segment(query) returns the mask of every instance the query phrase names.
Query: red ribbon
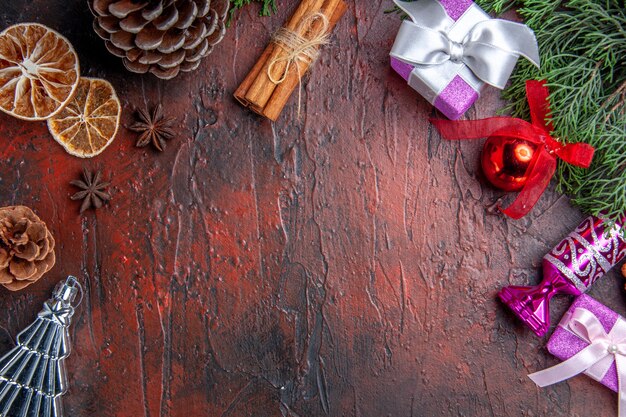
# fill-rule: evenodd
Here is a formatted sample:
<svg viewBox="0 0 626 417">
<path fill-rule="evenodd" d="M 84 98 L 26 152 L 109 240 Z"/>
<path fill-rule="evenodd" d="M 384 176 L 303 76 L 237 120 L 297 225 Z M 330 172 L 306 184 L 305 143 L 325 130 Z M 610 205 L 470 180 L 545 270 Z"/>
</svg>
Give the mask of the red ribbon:
<svg viewBox="0 0 626 417">
<path fill-rule="evenodd" d="M 514 219 L 519 219 L 529 213 L 547 187 L 556 170 L 557 162 L 557 157 L 572 165 L 588 168 L 593 158 L 594 149 L 591 145 L 584 143 L 565 144 L 561 143 L 549 134 L 554 130 L 552 123 L 548 98 L 549 92 L 545 81 L 537 81 L 531 80 L 526 82 L 526 92 L 530 110 L 532 124 L 520 119 L 509 117 L 496 117 L 478 120 L 452 121 L 437 119 L 430 119 L 444 138 L 453 140 L 472 139 L 478 139 L 495 135 L 520 139 L 540 145 L 526 172 L 528 178 L 527 182 L 513 203 L 505 209 L 500 208 L 503 213 Z"/>
</svg>

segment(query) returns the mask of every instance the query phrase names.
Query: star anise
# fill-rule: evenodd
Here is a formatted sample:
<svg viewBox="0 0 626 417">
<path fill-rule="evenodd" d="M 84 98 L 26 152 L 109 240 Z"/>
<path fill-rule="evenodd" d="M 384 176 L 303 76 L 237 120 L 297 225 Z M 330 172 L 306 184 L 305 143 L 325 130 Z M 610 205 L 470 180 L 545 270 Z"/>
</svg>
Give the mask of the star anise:
<svg viewBox="0 0 626 417">
<path fill-rule="evenodd" d="M 99 170 L 93 173 L 88 171 L 87 169 L 83 169 L 82 180 L 74 180 L 69 183 L 81 189 L 81 190 L 69 197 L 73 200 L 83 200 L 82 204 L 80 208 L 80 214 L 90 208 L 98 209 L 101 208 L 104 203 L 111 199 L 110 194 L 104 190 L 110 185 L 110 183 L 102 181 L 101 174 Z"/>
<path fill-rule="evenodd" d="M 161 104 L 159 104 L 151 110 L 138 108 L 136 112 L 136 120 L 132 125 L 128 126 L 129 130 L 139 133 L 139 135 L 136 143 L 136 147 L 144 147 L 151 143 L 157 150 L 162 152 L 166 146 L 166 140 L 172 139 L 175 135 L 172 126 L 174 119 L 165 117 Z"/>
</svg>

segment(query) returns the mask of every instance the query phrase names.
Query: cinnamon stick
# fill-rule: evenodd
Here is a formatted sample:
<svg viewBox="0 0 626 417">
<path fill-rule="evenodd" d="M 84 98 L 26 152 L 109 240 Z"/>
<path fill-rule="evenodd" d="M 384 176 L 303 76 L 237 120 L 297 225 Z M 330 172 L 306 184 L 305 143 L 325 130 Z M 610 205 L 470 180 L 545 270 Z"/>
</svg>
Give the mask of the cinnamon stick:
<svg viewBox="0 0 626 417">
<path fill-rule="evenodd" d="M 245 99 L 253 109 L 261 112 L 269 100 L 277 85 L 269 78 L 268 71 L 271 63 L 274 62 L 282 56 L 286 56 L 288 52 L 282 46 L 274 44 L 274 47 L 260 71 L 248 90 Z M 298 7 L 284 28 L 295 32 L 303 18 L 310 14 L 315 13 L 320 11 L 325 0 L 303 0 Z M 275 63 L 273 69 L 274 73 L 281 74 L 286 69 L 287 62 L 282 60 Z M 300 28 L 298 34 L 303 35 L 300 32 L 308 28 Z"/>
<path fill-rule="evenodd" d="M 276 121 L 293 92 L 301 82 L 301 77 L 308 71 L 310 64 L 305 61 L 299 61 L 295 63 L 299 68 L 292 68 L 287 74 L 285 80 L 276 87 L 266 105 L 262 110 L 261 114 L 273 121 Z M 329 25 L 328 32 L 332 31 L 335 26 L 347 10 L 347 4 L 342 0 L 327 0 L 322 8 L 322 12 L 329 20 Z M 311 30 L 317 30 L 316 27 Z"/>
<path fill-rule="evenodd" d="M 250 103 L 245 97 L 254 81 L 259 75 L 264 66 L 272 52 L 274 48 L 274 43 L 270 42 L 259 59 L 255 64 L 246 77 L 234 93 L 234 96 L 243 106 L 248 107 Z"/>
</svg>

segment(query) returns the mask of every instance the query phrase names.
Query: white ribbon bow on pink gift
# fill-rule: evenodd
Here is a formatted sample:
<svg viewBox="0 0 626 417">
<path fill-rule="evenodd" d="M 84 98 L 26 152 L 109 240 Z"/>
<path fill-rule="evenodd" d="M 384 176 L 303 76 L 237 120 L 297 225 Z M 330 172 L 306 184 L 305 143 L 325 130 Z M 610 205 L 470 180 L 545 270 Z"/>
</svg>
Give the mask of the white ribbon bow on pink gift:
<svg viewBox="0 0 626 417">
<path fill-rule="evenodd" d="M 528 375 L 531 380 L 541 387 L 547 386 L 566 380 L 583 372 L 600 381 L 615 362 L 617 368 L 619 401 L 618 406 L 618 417 L 626 417 L 626 388 L 621 383 L 626 377 L 626 322 L 620 316 L 608 334 L 596 316 L 589 310 L 582 308 L 576 308 L 569 319 L 567 326 L 569 331 L 590 344 L 566 361 L 547 369 Z"/>
</svg>

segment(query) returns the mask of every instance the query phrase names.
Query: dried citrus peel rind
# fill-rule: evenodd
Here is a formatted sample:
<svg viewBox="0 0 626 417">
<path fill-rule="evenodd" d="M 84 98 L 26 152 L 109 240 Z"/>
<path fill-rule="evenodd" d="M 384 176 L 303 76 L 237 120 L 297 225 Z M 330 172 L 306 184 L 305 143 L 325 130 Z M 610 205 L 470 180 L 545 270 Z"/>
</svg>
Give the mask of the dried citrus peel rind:
<svg viewBox="0 0 626 417">
<path fill-rule="evenodd" d="M 69 154 L 84 158 L 89 158 L 100 154 L 113 140 L 119 128 L 120 123 L 121 105 L 113 87 L 109 82 L 101 79 L 83 77 L 80 81 L 74 97 L 58 114 L 48 120 L 48 128 L 54 139 L 62 145 Z"/>
<path fill-rule="evenodd" d="M 26 120 L 45 120 L 61 111 L 75 93 L 80 77 L 80 72 L 78 58 L 70 42 L 60 34 L 53 30 L 37 23 L 24 23 L 9 27 L 0 33 L 0 110 L 15 117 Z"/>
</svg>

